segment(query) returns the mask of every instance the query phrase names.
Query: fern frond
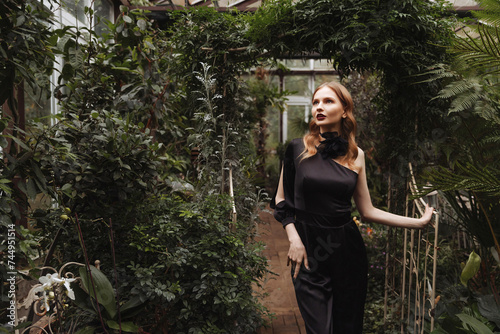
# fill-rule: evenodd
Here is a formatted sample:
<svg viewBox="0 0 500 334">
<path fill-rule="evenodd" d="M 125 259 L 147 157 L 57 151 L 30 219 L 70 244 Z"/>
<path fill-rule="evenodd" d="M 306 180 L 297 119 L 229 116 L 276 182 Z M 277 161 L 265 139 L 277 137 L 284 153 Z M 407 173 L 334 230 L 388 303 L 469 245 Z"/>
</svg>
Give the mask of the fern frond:
<svg viewBox="0 0 500 334">
<path fill-rule="evenodd" d="M 438 98 L 445 99 L 452 99 L 449 111 L 449 113 L 454 113 L 473 109 L 472 110 L 481 117 L 487 120 L 500 125 L 500 105 L 497 98 L 494 97 L 498 95 L 498 88 L 496 76 L 480 76 L 464 77 L 460 80 L 454 81 L 445 86 L 434 99 Z"/>
<path fill-rule="evenodd" d="M 500 171 L 488 166 L 480 168 L 471 163 L 468 163 L 464 165 L 457 163 L 454 170 L 447 169 L 441 166 L 426 175 L 433 186 L 433 189 L 445 191 L 457 191 L 461 190 L 470 191 L 474 191 L 484 193 L 489 196 L 500 197 Z"/>
<path fill-rule="evenodd" d="M 454 78 L 457 79 L 462 76 L 456 72 L 451 70 L 449 64 L 437 64 L 435 65 L 426 69 L 426 71 L 419 74 L 415 75 L 415 77 L 428 77 L 427 79 L 417 82 L 417 84 L 430 82 L 437 81 L 444 79 Z"/>
<path fill-rule="evenodd" d="M 499 148 L 500 146 L 500 133 L 496 133 L 498 134 L 491 135 L 486 138 L 482 140 L 482 143 L 488 145 L 498 145 Z"/>
<path fill-rule="evenodd" d="M 463 78 L 462 80 L 453 82 L 444 87 L 442 91 L 439 92 L 438 97 L 446 99 L 447 98 L 453 98 L 459 95 L 470 91 L 471 90 L 475 90 L 480 89 L 480 84 L 476 78 Z"/>
<path fill-rule="evenodd" d="M 470 109 L 486 98 L 486 96 L 482 93 L 480 89 L 471 89 L 456 96 L 451 103 L 450 108 L 448 114 L 452 113 L 465 111 Z"/>
<path fill-rule="evenodd" d="M 498 103 L 488 98 L 489 99 L 484 99 L 475 105 L 474 112 L 486 120 L 490 122 L 494 125 L 495 124 L 500 127 L 500 109 Z"/>
</svg>

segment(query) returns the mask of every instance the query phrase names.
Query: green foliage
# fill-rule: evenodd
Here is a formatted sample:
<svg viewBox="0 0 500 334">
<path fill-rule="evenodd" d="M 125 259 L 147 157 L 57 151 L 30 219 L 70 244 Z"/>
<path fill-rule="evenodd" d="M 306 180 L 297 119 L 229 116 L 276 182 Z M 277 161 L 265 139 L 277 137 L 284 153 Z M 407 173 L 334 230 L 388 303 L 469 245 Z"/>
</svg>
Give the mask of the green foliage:
<svg viewBox="0 0 500 334">
<path fill-rule="evenodd" d="M 28 196 L 33 199 L 39 192 L 49 194 L 55 202 L 76 212 L 82 221 L 84 239 L 88 241 L 90 254 L 97 254 L 103 249 L 110 249 L 106 224 L 113 220 L 117 237 L 126 242 L 130 229 L 141 219 L 140 204 L 150 197 L 166 189 L 163 176 L 182 170 L 186 160 L 173 155 L 180 150 L 174 143 L 184 132 L 181 118 L 171 116 L 167 101 L 169 87 L 166 66 L 158 48 L 153 45 L 156 32 L 147 28 L 150 23 L 138 12 L 125 9 L 115 24 L 109 24 L 110 33 L 103 38 L 98 38 L 92 31 L 63 29 L 58 31 L 60 52 L 67 60 L 60 78 L 64 82 L 55 94 L 59 97 L 62 112 L 54 126 L 48 127 L 40 123 L 33 126 L 25 141 L 26 151 L 34 157 L 20 181 L 20 188 L 25 189 Z M 48 247 L 55 235 L 62 234 L 63 243 L 54 242 L 54 247 L 63 247 L 64 243 L 75 243 L 77 238 L 72 229 L 58 219 L 58 208 L 35 211 L 34 219 L 46 238 L 42 245 Z M 64 252 L 63 262 L 82 260 L 81 253 L 76 249 Z M 110 253 L 105 251 L 100 257 L 101 261 L 110 263 Z M 117 247 L 119 254 L 124 246 L 120 243 Z M 121 260 L 131 255 L 124 252 Z"/>
<path fill-rule="evenodd" d="M 109 32 L 100 37 L 87 28 L 68 27 L 56 31 L 58 52 L 65 60 L 56 92 L 61 111 L 54 126 L 34 123 L 23 140 L 13 138 L 19 145 L 17 156 L 6 154 L 5 175 L 7 181 L 17 177 L 20 193 L 31 199 L 43 195 L 49 198 L 49 206 L 39 208 L 31 215 L 46 263 L 54 264 L 85 260 L 87 252 L 90 261 L 101 260 L 104 270 L 97 278 L 97 298 L 102 308 L 101 316 L 92 305 L 95 298 L 90 282 L 84 278 L 74 316 L 86 315 L 85 331 L 100 327 L 99 317 L 104 316 L 107 328 L 118 329 L 118 307 L 113 308 L 115 296 L 122 295 L 123 329 L 133 329 L 135 324 L 147 329 L 171 328 L 175 332 L 211 332 L 252 333 L 261 325 L 266 312 L 253 294 L 252 288 L 267 270 L 267 262 L 260 254 L 260 245 L 254 244 L 255 220 L 265 194 L 253 186 L 255 156 L 248 138 L 258 117 L 256 113 L 245 117 L 243 112 L 249 110 L 246 90 L 237 78 L 244 66 L 227 64 L 226 70 L 215 74 L 216 86 L 207 70 L 202 76 L 209 84 L 184 74 L 174 83 L 176 70 L 184 65 L 176 57 L 178 51 L 165 41 L 163 32 L 155 30 L 141 12 L 123 8 L 115 24 L 108 23 Z M 200 191 L 194 195 L 180 191 L 178 196 L 167 184 L 179 183 L 177 173 L 186 173 L 186 131 L 188 120 L 201 132 L 207 171 L 200 179 Z M 236 220 L 230 222 L 230 203 L 226 195 L 208 196 L 211 191 L 226 192 L 227 168 L 234 167 Z M 200 101 L 196 114 L 182 103 L 194 97 Z M 117 273 L 118 284 L 113 290 L 105 275 L 110 277 L 111 269 Z M 202 98 L 211 103 L 218 93 L 225 104 L 204 105 Z M 137 317 L 136 311 L 147 300 L 146 317 Z M 75 221 L 81 226 L 81 248 L 74 246 L 79 244 Z M 196 89 L 185 95 L 191 79 Z M 214 115 L 209 123 L 203 118 L 208 115 Z M 6 208 L 6 216 L 11 220 L 13 215 Z M 226 15 L 225 22 L 237 21 Z M 91 22 L 93 12 L 86 8 Z M 111 234 L 118 242 L 110 244 Z"/>
<path fill-rule="evenodd" d="M 100 270 L 93 266 L 89 266 L 89 270 L 85 267 L 80 267 L 79 272 L 81 283 L 73 283 L 72 287 L 75 292 L 75 304 L 77 307 L 76 314 L 86 314 L 86 321 L 81 322 L 78 327 L 87 330 L 96 330 L 101 326 L 97 320 L 100 316 L 110 329 L 121 330 L 127 332 L 137 332 L 139 327 L 129 320 L 143 309 L 145 298 L 141 299 L 138 295 L 125 302 L 120 302 L 120 305 L 117 304 L 117 296 L 110 281 Z M 99 312 L 96 307 L 100 308 Z"/>
<path fill-rule="evenodd" d="M 256 183 L 267 188 L 265 189 L 272 189 L 270 192 L 274 191 L 273 187 L 277 184 L 279 170 L 267 167 L 272 164 L 269 158 L 273 159 L 274 157 L 269 155 L 265 147 L 273 147 L 273 143 L 269 143 L 270 132 L 268 128 L 268 119 L 282 113 L 285 107 L 286 95 L 290 95 L 288 91 L 279 92 L 279 87 L 270 84 L 269 75 L 263 68 L 258 68 L 254 77 L 249 78 L 246 82 L 248 86 L 249 95 L 253 98 L 248 107 L 255 112 L 258 117 L 259 121 L 254 131 L 254 140 L 256 148 L 256 152 L 258 160 L 256 168 L 259 175 Z"/>
<path fill-rule="evenodd" d="M 358 146 L 364 150 L 368 185 L 373 204 L 379 208 L 387 205 L 387 183 L 382 172 L 384 163 L 379 153 L 378 149 L 383 146 L 384 139 L 379 135 L 384 126 L 378 120 L 380 109 L 375 102 L 380 89 L 380 74 L 373 72 L 354 72 L 343 78 L 342 82 L 351 94 L 355 107 L 354 114 L 357 122 L 358 130 L 356 137 L 356 142 Z"/>
<path fill-rule="evenodd" d="M 51 10 L 56 5 L 56 1 L 48 0 L 43 1 L 31 0 L 4 0 L 0 5 L 0 84 L 2 88 L 0 94 L 0 106 L 7 102 L 11 110 L 16 111 L 18 106 L 15 102 L 14 91 L 15 86 L 23 80 L 31 86 L 46 85 L 45 77 L 51 73 L 54 59 L 53 49 L 55 40 L 49 26 L 54 22 L 50 11 L 43 8 L 47 5 Z"/>
<path fill-rule="evenodd" d="M 498 307 L 492 295 L 490 299 L 484 298 L 487 296 L 472 296 L 468 290 L 462 286 L 450 286 L 445 290 L 437 309 L 437 314 L 436 329 L 432 331 L 432 334 L 472 334 L 483 333 L 488 334 L 497 333 L 500 328 L 498 325 Z"/>
<path fill-rule="evenodd" d="M 0 275 L 3 284 L 7 276 L 7 267 L 8 259 L 17 264 L 22 263 L 28 263 L 35 254 L 34 247 L 37 241 L 27 230 L 19 226 L 14 226 L 15 222 L 20 219 L 22 215 L 18 204 L 23 202 L 22 192 L 28 192 L 21 181 L 18 187 L 19 174 L 24 175 L 24 167 L 35 164 L 31 161 L 32 153 L 24 150 L 22 141 L 16 138 L 20 134 L 16 126 L 20 123 L 15 92 L 21 82 L 34 88 L 48 84 L 45 79 L 52 71 L 54 56 L 53 51 L 55 40 L 53 34 L 50 30 L 50 26 L 53 22 L 51 12 L 44 8 L 53 8 L 54 1 L 31 1 L 7 0 L 0 3 L 0 88 L 0 154 L 2 158 L 0 162 L 0 232 L 2 236 L 0 240 L 0 252 L 1 256 Z M 8 258 L 7 245 L 7 230 L 16 232 L 16 237 L 22 237 L 16 240 L 15 256 Z M 1 302 L 2 308 L 8 304 L 7 292 L 2 283 L 1 294 Z M 36 186 L 33 180 L 29 185 L 30 193 Z M 5 103 L 10 110 L 10 118 L 4 110 Z M 7 147 L 11 139 L 13 144 Z"/>
<path fill-rule="evenodd" d="M 114 318 L 117 313 L 116 302 L 116 297 L 111 284 L 105 275 L 100 272 L 96 267 L 90 266 L 88 272 L 86 267 L 81 267 L 79 270 L 80 277 L 82 281 L 82 286 L 86 293 L 95 301 L 102 305 L 107 314 L 110 318 Z"/>
<path fill-rule="evenodd" d="M 475 17 L 488 24 L 492 26 L 496 27 L 500 26 L 500 5 L 499 1 L 495 0 L 481 0 L 479 2 L 481 6 L 482 11 L 476 11 L 473 13 Z"/>
<path fill-rule="evenodd" d="M 167 328 L 174 332 L 251 333 L 262 323 L 263 310 L 252 294 L 252 286 L 265 272 L 266 264 L 254 242 L 256 213 L 264 194 L 254 187 L 256 156 L 251 134 L 262 113 L 260 108 L 253 107 L 241 75 L 261 57 L 277 57 L 315 52 L 331 59 L 343 76 L 352 70 L 374 68 L 383 71 L 381 96 L 392 102 L 380 109 L 386 124 L 384 133 L 387 145 L 405 155 L 415 141 L 415 126 L 424 137 L 429 130 L 427 123 L 436 106 L 426 104 L 436 87 L 432 85 L 411 86 L 411 75 L 445 58 L 439 45 L 446 44 L 451 31 L 448 20 L 440 20 L 445 8 L 442 2 L 414 1 L 390 2 L 321 0 L 292 2 L 268 2 L 253 16 L 241 13 L 219 13 L 212 9 L 202 8 L 174 13 L 170 18 L 173 24 L 166 33 L 156 29 L 141 13 L 123 7 L 115 24 L 109 24 L 109 33 L 99 38 L 92 30 L 69 27 L 56 31 L 53 38 L 38 37 L 43 46 L 57 46 L 64 62 L 56 95 L 63 111 L 54 127 L 37 125 L 24 141 L 17 139 L 20 151 L 7 156 L 5 181 L 18 177 L 20 192 L 32 198 L 40 194 L 47 194 L 54 203 L 70 207 L 80 218 L 83 238 L 92 259 L 98 258 L 110 267 L 109 225 L 112 220 L 116 237 L 117 271 L 121 279 L 116 291 L 148 298 L 148 317 L 140 324 L 148 330 Z M 59 261 L 82 259 L 82 250 L 69 246 L 77 244 L 72 220 L 61 220 L 61 208 L 48 208 L 34 213 L 42 248 L 47 249 L 53 243 Z M 177 197 L 163 183 L 164 178 L 176 181 L 178 173 L 186 173 L 188 180 L 199 180 L 194 196 L 184 193 Z M 186 128 L 189 123 L 190 147 L 199 147 L 201 152 L 195 170 L 186 169 Z M 229 223 L 231 204 L 226 195 L 230 168 L 233 172 L 238 220 Z M 39 69 L 53 55 L 43 48 Z M 2 202 L 3 218 L 16 215 Z M 32 51 L 25 48 L 19 54 L 21 59 Z M 5 192 L 13 188 L 0 181 Z M 87 8 L 86 12 L 92 20 L 93 12 Z M 45 30 L 32 31 L 33 37 Z"/>
<path fill-rule="evenodd" d="M 398 322 L 392 317 L 396 317 L 395 313 L 396 309 L 399 304 L 388 305 L 388 318 L 384 319 L 384 294 L 385 278 L 386 256 L 385 250 L 387 239 L 387 227 L 380 225 L 359 223 L 356 217 L 356 220 L 365 244 L 369 266 L 368 269 L 368 275 L 369 279 L 363 326 L 366 333 L 391 333 L 398 328 Z"/>
<path fill-rule="evenodd" d="M 428 176 L 433 180 L 434 186 L 444 191 L 454 191 L 466 189 L 471 191 L 475 191 L 493 196 L 500 196 L 500 182 L 498 176 L 499 172 L 491 168 L 483 167 L 478 167 L 468 162 L 464 167 L 461 163 L 456 163 L 454 172 L 444 168 L 439 168 L 439 177 L 433 176 L 432 174 Z"/>
<path fill-rule="evenodd" d="M 499 251 L 500 222 L 498 218 L 500 213 L 499 194 L 499 145 L 500 105 L 498 101 L 500 94 L 497 71 L 500 66 L 500 60 L 498 51 L 498 20 L 500 13 L 498 1 L 488 1 L 483 2 L 487 10 L 483 13 L 473 13 L 482 20 L 468 27 L 470 33 L 466 33 L 463 37 L 457 36 L 449 50 L 454 57 L 451 66 L 437 66 L 429 73 L 433 77 L 429 80 L 443 80 L 446 85 L 439 94 L 439 98 L 452 99 L 449 115 L 448 128 L 453 139 L 447 139 L 442 147 L 448 159 L 441 167 L 435 168 L 426 175 L 435 189 L 444 191 L 447 200 L 454 212 L 454 219 L 481 242 L 481 246 L 488 248 L 494 245 Z"/>
<path fill-rule="evenodd" d="M 232 171 L 234 188 L 246 194 L 255 194 L 257 190 L 250 185 L 256 177 L 255 168 L 256 154 L 252 138 L 252 132 L 259 119 L 259 111 L 252 106 L 247 87 L 241 77 L 255 61 L 251 58 L 255 52 L 245 35 L 248 28 L 247 15 L 239 12 L 229 13 L 220 13 L 213 9 L 200 7 L 192 10 L 173 13 L 172 18 L 176 23 L 171 26 L 169 44 L 172 49 L 172 72 L 178 86 L 183 88 L 176 111 L 191 121 L 193 125 L 190 129 L 189 147 L 200 151 L 196 164 L 196 169 L 189 175 L 190 179 L 197 181 L 197 189 L 203 193 L 228 193 L 229 170 Z M 244 200 L 238 202 L 244 206 L 243 211 L 247 211 Z M 237 208 L 240 216 L 241 208 Z"/>
<path fill-rule="evenodd" d="M 500 14 L 498 0 L 479 2 L 487 10 L 473 13 L 482 20 L 466 28 L 470 31 L 461 37 L 457 36 L 449 50 L 454 58 L 450 66 L 438 65 L 429 73 L 433 79 L 441 80 L 445 85 L 437 97 L 451 100 L 447 122 L 448 137 L 442 144 L 441 148 L 446 157 L 441 166 L 432 169 L 426 174 L 426 178 L 432 185 L 434 189 L 441 190 L 451 211 L 448 217 L 471 235 L 478 244 L 483 264 L 472 270 L 472 258 L 465 266 L 461 278 L 462 284 L 466 284 L 470 290 L 475 292 L 474 298 L 462 295 L 451 299 L 449 295 L 442 298 L 445 308 L 436 333 L 492 333 L 495 329 L 491 322 L 496 322 L 496 332 L 500 328 L 498 318 L 491 314 L 498 314 L 498 266 L 489 253 L 500 250 L 499 239 L 500 235 L 499 166 L 499 135 L 500 115 L 498 73 L 500 62 L 498 50 L 498 25 Z M 478 269 L 480 274 L 473 275 Z"/>
<path fill-rule="evenodd" d="M 392 65 L 390 61 L 404 62 L 420 57 L 418 63 L 408 64 L 406 68 L 417 66 L 429 55 L 425 52 L 437 46 L 426 45 L 429 35 L 434 34 L 432 40 L 440 43 L 435 34 L 450 35 L 443 30 L 449 27 L 448 22 L 435 20 L 443 15 L 444 3 L 430 3 L 422 1 L 382 2 L 360 1 L 338 1 L 324 0 L 320 1 L 279 2 L 275 1 L 267 2 L 257 13 L 248 35 L 258 43 L 274 46 L 269 49 L 276 58 L 286 53 L 297 54 L 316 51 L 324 57 L 333 59 L 334 65 L 343 71 L 351 69 L 361 70 Z"/>
<path fill-rule="evenodd" d="M 183 113 L 190 119 L 198 109 L 200 105 L 197 99 L 201 90 L 206 97 L 202 83 L 194 72 L 203 73 L 203 63 L 211 66 L 213 79 L 216 85 L 211 84 L 213 91 L 210 95 L 219 97 L 216 103 L 218 109 L 216 114 L 224 114 L 223 120 L 231 124 L 241 118 L 241 105 L 243 101 L 239 100 L 242 85 L 240 76 L 252 65 L 257 63 L 250 57 L 256 52 L 244 35 L 248 28 L 247 15 L 236 11 L 229 13 L 219 13 L 214 8 L 199 7 L 186 11 L 180 11 L 172 13 L 173 24 L 169 27 L 169 44 L 172 49 L 172 60 L 171 69 L 174 76 L 183 87 L 185 96 L 182 108 Z M 253 125 L 257 120 L 255 115 L 247 115 Z"/>
<path fill-rule="evenodd" d="M 445 62 L 448 56 L 444 47 L 451 43 L 455 19 L 449 10 L 449 3 L 442 1 L 390 1 L 384 2 L 356 0 L 335 1 L 331 0 L 315 1 L 268 1 L 256 12 L 251 22 L 248 35 L 252 42 L 274 58 L 290 55 L 307 57 L 311 53 L 330 60 L 341 76 L 346 77 L 353 71 L 376 71 L 379 75 L 380 84 L 377 96 L 373 101 L 377 108 L 376 120 L 379 126 L 375 136 L 381 139 L 370 163 L 391 174 L 394 188 L 404 184 L 409 161 L 417 173 L 429 162 L 436 161 L 437 144 L 431 139 L 436 137 L 435 129 L 442 127 L 443 117 L 440 110 L 444 107 L 443 101 L 431 100 L 441 88 L 434 82 L 418 83 L 415 75 L 437 62 Z M 395 202 L 402 203 L 405 199 L 393 197 L 391 206 L 395 212 L 401 212 Z M 404 189 L 400 189 L 401 194 L 405 193 Z"/>
<path fill-rule="evenodd" d="M 456 42 L 451 50 L 456 57 L 457 62 L 454 66 L 458 66 L 461 72 L 482 72 L 482 74 L 487 76 L 491 75 L 498 74 L 500 70 L 498 66 L 500 62 L 500 50 L 498 46 L 500 39 L 499 26 L 500 28 L 500 3 L 496 0 L 482 0 L 478 2 L 482 10 L 473 12 L 473 16 L 477 19 L 477 24 L 469 25 L 470 32 L 465 31 L 465 36 L 461 38 L 457 38 Z"/>
<path fill-rule="evenodd" d="M 172 93 L 168 59 L 164 57 L 165 45 L 163 32 L 153 29 L 151 22 L 138 10 L 129 10 L 123 6 L 121 14 L 114 24 L 108 23 L 108 33 L 101 38 L 97 37 L 93 31 L 84 29 L 73 33 L 66 29 L 57 31 L 62 36 L 59 46 L 66 62 L 60 78 L 64 83 L 56 94 L 59 98 L 64 112 L 76 114 L 82 122 L 93 114 L 105 110 L 113 110 L 124 116 L 130 117 L 130 121 L 143 128 L 151 130 L 151 137 L 165 145 L 163 152 L 169 153 L 173 151 L 178 154 L 181 149 L 175 145 L 184 134 L 184 118 L 174 113 L 170 106 L 169 98 Z M 86 43 L 80 45 L 76 42 L 79 37 L 86 37 Z M 179 169 L 182 165 L 168 166 Z"/>
<path fill-rule="evenodd" d="M 498 45 L 500 39 L 498 31 L 499 27 L 500 7 L 498 1 L 494 0 L 480 1 L 480 5 L 486 10 L 473 12 L 474 16 L 481 20 L 464 27 L 464 36 L 455 36 L 454 43 L 448 49 L 454 58 L 450 66 L 438 65 L 434 71 L 429 73 L 433 75 L 432 79 L 446 79 L 447 86 L 439 93 L 438 98 L 452 98 L 452 107 L 449 111 L 463 114 L 472 111 L 478 116 L 498 126 L 500 122 L 498 99 L 499 93 L 498 71 L 500 67 L 500 52 Z"/>
<path fill-rule="evenodd" d="M 210 332 L 241 333 L 253 333 L 262 323 L 262 316 L 265 311 L 256 301 L 252 288 L 266 273 L 266 259 L 259 255 L 262 246 L 248 239 L 248 233 L 245 227 L 246 223 L 238 221 L 234 230 L 230 219 L 231 205 L 229 196 L 224 195 L 211 195 L 198 202 L 187 202 L 178 197 L 165 197 L 159 200 L 159 209 L 150 213 L 153 223 L 146 228 L 138 225 L 134 232 L 134 245 L 139 253 L 138 261 L 129 266 L 139 280 L 132 284 L 132 293 L 144 296 L 153 301 L 157 301 L 162 318 L 159 324 L 170 331 L 200 333 Z"/>
<path fill-rule="evenodd" d="M 4 151 L 7 147 L 9 138 L 5 132 L 11 120 L 17 126 L 20 117 L 17 113 L 17 102 L 14 96 L 14 88 L 22 81 L 33 87 L 45 84 L 44 78 L 52 72 L 54 39 L 49 27 L 53 22 L 50 11 L 44 10 L 44 5 L 51 7 L 55 4 L 51 1 L 27 1 L 5 0 L 0 5 L 0 84 L 2 88 L 0 94 L 0 146 Z M 20 157 L 19 162 L 15 157 L 4 152 L 4 156 L 12 162 L 7 162 L 3 158 L 0 162 L 0 169 L 2 173 L 0 180 L 0 209 L 0 220 L 3 227 L 14 222 L 10 217 L 21 218 L 16 203 L 17 195 L 13 189 L 12 177 L 15 175 L 9 165 L 21 164 L 30 158 L 29 154 Z M 6 101 L 11 111 L 12 120 L 5 114 L 2 107 Z M 14 144 L 11 150 L 15 155 L 16 149 Z M 17 129 L 13 128 L 13 134 L 17 135 Z"/>
</svg>

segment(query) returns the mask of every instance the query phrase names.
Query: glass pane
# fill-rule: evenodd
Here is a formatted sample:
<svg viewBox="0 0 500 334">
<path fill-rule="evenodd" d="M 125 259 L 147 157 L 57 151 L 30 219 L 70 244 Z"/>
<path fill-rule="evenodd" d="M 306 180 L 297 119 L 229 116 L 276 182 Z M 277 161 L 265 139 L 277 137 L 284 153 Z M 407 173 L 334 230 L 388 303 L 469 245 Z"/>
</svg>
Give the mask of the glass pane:
<svg viewBox="0 0 500 334">
<path fill-rule="evenodd" d="M 293 75 L 295 76 L 285 76 L 284 81 L 284 88 L 292 94 L 289 95 L 295 95 L 306 96 L 310 95 L 309 87 L 308 86 L 308 82 L 309 76 L 298 76 Z"/>
<path fill-rule="evenodd" d="M 279 143 L 279 132 L 280 126 L 279 128 L 280 113 L 279 109 L 273 108 L 269 108 L 266 117 L 267 123 L 268 121 L 267 132 L 268 136 L 266 140 L 266 149 L 276 149 Z"/>
<path fill-rule="evenodd" d="M 29 121 L 37 119 L 48 125 L 50 124 L 50 119 L 46 116 L 49 116 L 51 112 L 50 102 L 50 98 L 47 93 L 38 88 L 34 91 L 29 85 L 25 84 L 24 90 L 25 106 L 25 115 L 26 121 Z"/>
<path fill-rule="evenodd" d="M 280 78 L 279 75 L 274 75 L 270 76 L 270 86 L 273 87 L 279 87 L 280 82 Z"/>
<path fill-rule="evenodd" d="M 325 59 L 317 59 L 315 60 L 314 61 L 314 69 L 319 70 L 317 69 L 324 70 L 333 70 L 333 67 L 331 62 L 329 62 Z"/>
<path fill-rule="evenodd" d="M 338 83 L 339 79 L 338 75 L 331 74 L 322 74 L 320 75 L 315 75 L 315 88 L 322 84 L 326 82 L 337 81 Z"/>
<path fill-rule="evenodd" d="M 289 140 L 302 137 L 308 129 L 308 124 L 305 120 L 305 114 L 306 106 L 302 105 L 292 105 L 287 108 L 288 113 L 288 117 L 287 124 L 288 125 L 287 138 Z"/>
<path fill-rule="evenodd" d="M 64 7 L 68 13 L 75 17 L 80 22 L 85 24 L 86 20 L 85 11 L 85 6 L 88 6 L 87 1 L 89 0 L 63 0 Z"/>
<path fill-rule="evenodd" d="M 107 27 L 105 22 L 113 20 L 113 16 L 112 7 L 111 3 L 107 0 L 95 0 L 94 5 L 95 21 L 97 24 L 95 27 L 95 32 L 100 36 L 106 31 Z"/>
<path fill-rule="evenodd" d="M 310 69 L 310 63 L 308 59 L 287 59 L 283 61 L 283 62 L 286 67 L 296 69 Z"/>
</svg>

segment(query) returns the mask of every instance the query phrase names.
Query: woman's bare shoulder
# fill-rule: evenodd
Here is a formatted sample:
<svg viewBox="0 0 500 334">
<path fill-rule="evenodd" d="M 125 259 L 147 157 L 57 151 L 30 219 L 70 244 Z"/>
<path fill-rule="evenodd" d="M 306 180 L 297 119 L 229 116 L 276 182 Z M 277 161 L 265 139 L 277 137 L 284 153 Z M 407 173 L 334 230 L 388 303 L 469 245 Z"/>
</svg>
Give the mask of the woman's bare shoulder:
<svg viewBox="0 0 500 334">
<path fill-rule="evenodd" d="M 359 147 L 358 148 L 358 155 L 355 161 L 354 162 L 354 166 L 355 170 L 358 174 L 364 169 L 365 163 L 365 155 L 363 150 Z"/>
</svg>

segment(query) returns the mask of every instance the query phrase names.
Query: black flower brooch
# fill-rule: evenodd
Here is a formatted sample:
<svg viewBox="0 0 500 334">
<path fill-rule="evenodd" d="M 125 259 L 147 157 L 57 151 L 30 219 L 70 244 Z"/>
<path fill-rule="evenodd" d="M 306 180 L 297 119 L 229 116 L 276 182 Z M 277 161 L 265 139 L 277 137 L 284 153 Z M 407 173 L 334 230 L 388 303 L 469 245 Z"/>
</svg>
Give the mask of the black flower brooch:
<svg viewBox="0 0 500 334">
<path fill-rule="evenodd" d="M 317 147 L 323 159 L 336 159 L 337 157 L 346 155 L 348 147 L 348 141 L 343 138 L 339 136 L 337 132 L 327 132 L 319 134 L 326 140 L 321 141 L 319 146 Z"/>
</svg>

